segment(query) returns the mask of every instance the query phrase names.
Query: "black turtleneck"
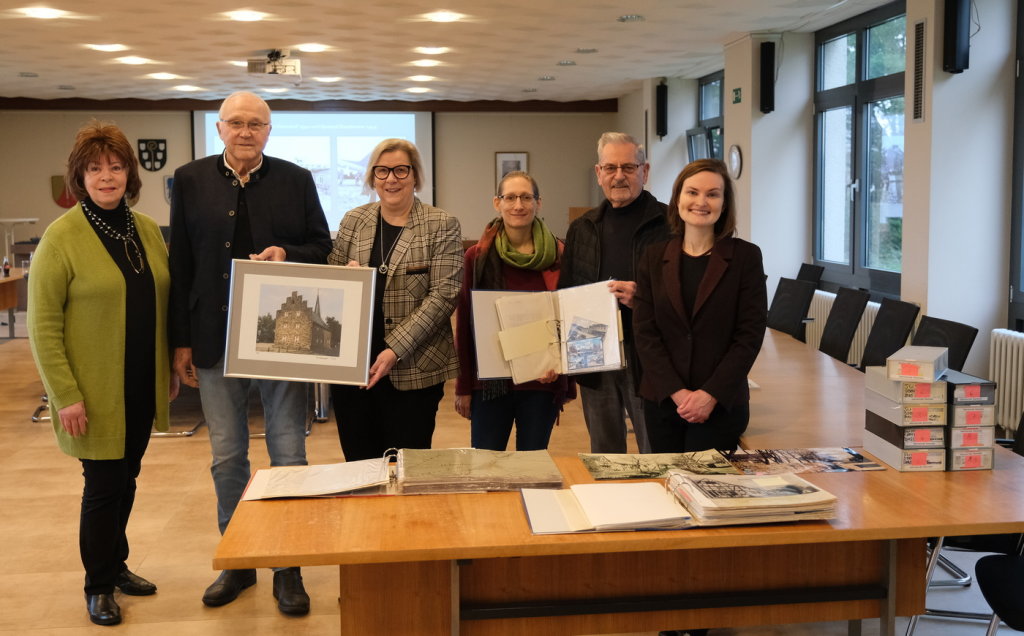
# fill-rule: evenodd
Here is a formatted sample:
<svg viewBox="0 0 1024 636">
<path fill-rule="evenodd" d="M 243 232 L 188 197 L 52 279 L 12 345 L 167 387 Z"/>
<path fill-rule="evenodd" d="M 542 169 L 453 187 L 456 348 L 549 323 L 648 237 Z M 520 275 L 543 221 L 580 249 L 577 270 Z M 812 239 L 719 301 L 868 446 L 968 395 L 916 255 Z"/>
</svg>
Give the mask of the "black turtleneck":
<svg viewBox="0 0 1024 636">
<path fill-rule="evenodd" d="M 141 239 L 135 229 L 133 236 L 142 258 L 143 268 L 141 272 L 136 272 L 129 257 L 135 253 L 130 244 L 126 252 L 125 242 L 108 235 L 103 227 L 84 214 L 125 279 L 125 359 L 124 371 L 125 417 L 127 426 L 151 427 L 155 413 L 155 369 L 156 293 L 151 271 Z M 82 204 L 106 223 L 117 234 L 123 236 L 128 232 L 130 210 L 123 199 L 117 209 L 109 210 L 103 209 L 87 197 Z M 137 259 L 134 267 L 139 266 Z"/>
</svg>

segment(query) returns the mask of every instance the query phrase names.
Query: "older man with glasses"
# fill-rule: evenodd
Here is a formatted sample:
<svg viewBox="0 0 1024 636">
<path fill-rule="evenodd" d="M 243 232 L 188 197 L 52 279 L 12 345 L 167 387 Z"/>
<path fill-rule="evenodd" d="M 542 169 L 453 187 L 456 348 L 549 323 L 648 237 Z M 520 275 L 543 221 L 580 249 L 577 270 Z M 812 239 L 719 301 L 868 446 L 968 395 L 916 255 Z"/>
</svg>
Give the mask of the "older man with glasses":
<svg viewBox="0 0 1024 636">
<path fill-rule="evenodd" d="M 271 112 L 265 101 L 252 93 L 240 92 L 225 98 L 219 112 L 218 133 L 225 145 L 224 153 L 193 161 L 175 171 L 171 207 L 170 269 L 172 281 L 168 322 L 171 345 L 174 349 L 174 370 L 183 383 L 199 389 L 205 421 L 209 426 L 219 529 L 225 530 L 250 477 L 248 413 L 250 387 L 255 386 L 260 392 L 265 414 L 266 442 L 272 466 L 305 465 L 306 384 L 223 376 L 231 259 L 324 263 L 331 246 L 329 231 L 311 173 L 295 164 L 263 154 L 271 129 Z M 276 568 L 273 589 L 281 613 L 307 615 L 310 603 L 298 568 Z M 250 569 L 223 571 L 202 596 L 206 606 L 220 606 L 231 602 L 246 588 L 256 584 L 256 571 Z"/>
<path fill-rule="evenodd" d="M 625 369 L 574 376 L 580 386 L 584 416 L 591 440 L 591 453 L 625 453 L 627 448 L 624 413 L 628 413 L 640 452 L 650 452 L 645 426 L 643 401 L 637 394 L 639 371 L 632 338 L 632 311 L 636 264 L 647 245 L 669 239 L 665 205 L 644 189 L 648 176 L 649 168 L 643 146 L 630 135 L 619 132 L 605 132 L 598 141 L 598 163 L 594 166 L 597 178 L 606 198 L 599 206 L 588 211 L 571 224 L 567 234 L 559 281 L 560 288 L 604 281 L 618 300 L 621 309 L 626 365 Z"/>
</svg>

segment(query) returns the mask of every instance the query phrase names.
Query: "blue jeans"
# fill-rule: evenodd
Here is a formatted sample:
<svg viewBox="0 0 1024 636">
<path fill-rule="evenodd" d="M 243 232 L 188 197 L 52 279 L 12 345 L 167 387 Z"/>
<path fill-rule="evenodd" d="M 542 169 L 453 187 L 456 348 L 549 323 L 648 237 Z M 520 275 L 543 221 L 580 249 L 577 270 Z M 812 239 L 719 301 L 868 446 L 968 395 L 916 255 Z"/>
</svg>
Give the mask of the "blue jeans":
<svg viewBox="0 0 1024 636">
<path fill-rule="evenodd" d="M 265 418 L 266 443 L 272 466 L 306 465 L 305 445 L 306 383 L 227 377 L 223 376 L 223 359 L 210 369 L 199 369 L 199 385 L 204 417 L 209 428 L 212 454 L 211 470 L 218 502 L 218 526 L 223 535 L 250 477 L 248 411 L 250 386 L 255 385 L 260 392 Z"/>
<path fill-rule="evenodd" d="M 559 411 L 559 406 L 554 403 L 555 396 L 552 392 L 535 390 L 513 390 L 498 398 L 483 400 L 482 391 L 473 391 L 471 406 L 471 444 L 473 448 L 501 451 L 506 450 L 513 423 L 516 428 L 516 451 L 547 449 L 553 426 Z"/>
</svg>

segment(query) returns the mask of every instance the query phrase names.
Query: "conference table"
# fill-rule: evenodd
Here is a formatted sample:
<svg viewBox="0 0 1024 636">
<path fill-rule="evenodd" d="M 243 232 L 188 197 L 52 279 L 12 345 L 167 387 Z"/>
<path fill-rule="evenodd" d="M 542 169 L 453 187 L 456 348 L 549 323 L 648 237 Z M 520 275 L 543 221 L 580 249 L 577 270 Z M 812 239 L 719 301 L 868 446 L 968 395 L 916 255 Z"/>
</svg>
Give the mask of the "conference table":
<svg viewBox="0 0 1024 636">
<path fill-rule="evenodd" d="M 894 470 L 807 474 L 803 477 L 838 496 L 838 514 L 835 520 L 645 532 L 532 535 L 517 492 L 328 498 L 241 502 L 214 556 L 213 568 L 338 565 L 341 634 L 448 634 L 481 635 L 587 634 L 845 620 L 852 634 L 859 633 L 862 619 L 880 618 L 880 634 L 893 635 L 895 616 L 924 612 L 927 537 L 1024 531 L 1024 459 L 997 448 L 994 471 L 903 474 Z M 770 330 L 752 374 L 752 420 L 744 446 L 762 448 L 847 446 L 859 443 L 863 417 L 863 375 L 788 337 Z M 594 481 L 575 456 L 557 456 L 566 484 Z"/>
</svg>

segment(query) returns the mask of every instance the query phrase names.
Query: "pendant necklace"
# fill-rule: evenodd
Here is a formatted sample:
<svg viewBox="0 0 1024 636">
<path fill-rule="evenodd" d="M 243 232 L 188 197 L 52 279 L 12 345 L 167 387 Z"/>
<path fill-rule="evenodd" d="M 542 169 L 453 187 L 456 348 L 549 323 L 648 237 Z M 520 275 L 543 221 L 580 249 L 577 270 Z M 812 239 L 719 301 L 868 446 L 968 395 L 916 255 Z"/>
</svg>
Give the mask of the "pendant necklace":
<svg viewBox="0 0 1024 636">
<path fill-rule="evenodd" d="M 383 275 L 387 275 L 390 269 L 388 263 L 404 228 L 400 228 L 398 234 L 393 241 L 386 255 L 384 253 L 383 244 L 384 240 L 383 221 L 382 216 L 378 217 L 379 223 L 378 234 L 380 238 L 379 246 L 381 257 L 381 263 L 378 268 L 378 271 Z"/>
<path fill-rule="evenodd" d="M 141 274 L 145 269 L 145 261 L 141 250 L 135 239 L 136 233 L 132 214 L 128 209 L 127 214 L 127 229 L 123 235 L 112 228 L 107 222 L 89 208 L 83 200 L 81 204 L 87 216 L 93 223 L 95 227 L 108 237 L 121 241 L 123 245 L 126 257 L 131 268 L 137 274 Z"/>
</svg>

